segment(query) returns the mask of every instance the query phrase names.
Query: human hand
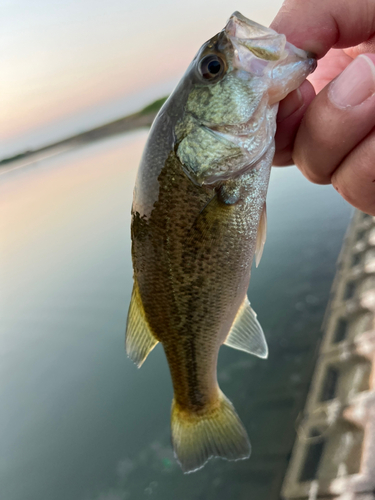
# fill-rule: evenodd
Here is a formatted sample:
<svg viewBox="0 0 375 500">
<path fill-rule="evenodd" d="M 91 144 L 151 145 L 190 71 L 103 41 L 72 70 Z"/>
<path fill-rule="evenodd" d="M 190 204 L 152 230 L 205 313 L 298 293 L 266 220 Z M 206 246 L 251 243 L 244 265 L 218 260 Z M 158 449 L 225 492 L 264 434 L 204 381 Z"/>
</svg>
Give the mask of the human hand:
<svg viewBox="0 0 375 500">
<path fill-rule="evenodd" d="M 301 87 L 287 96 L 280 104 L 276 137 L 276 152 L 274 164 L 280 166 L 295 163 L 310 181 L 320 184 L 332 183 L 336 190 L 350 203 L 364 212 L 375 215 L 375 0 L 286 0 L 270 27 L 286 35 L 288 40 L 298 47 L 316 54 L 319 60 L 317 69 Z"/>
</svg>

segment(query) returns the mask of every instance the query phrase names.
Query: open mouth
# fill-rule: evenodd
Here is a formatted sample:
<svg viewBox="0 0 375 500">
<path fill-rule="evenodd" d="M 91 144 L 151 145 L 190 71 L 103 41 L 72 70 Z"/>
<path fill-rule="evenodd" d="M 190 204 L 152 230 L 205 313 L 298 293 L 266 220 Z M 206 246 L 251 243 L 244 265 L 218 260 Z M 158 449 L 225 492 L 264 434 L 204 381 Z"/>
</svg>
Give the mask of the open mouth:
<svg viewBox="0 0 375 500">
<path fill-rule="evenodd" d="M 264 27 L 246 18 L 236 11 L 230 18 L 226 26 L 225 31 L 233 46 L 234 52 L 232 64 L 234 68 L 247 72 L 250 78 L 258 77 L 268 79 L 268 93 L 270 100 L 270 104 L 276 103 L 282 99 L 290 92 L 299 86 L 304 80 L 316 67 L 316 60 L 308 53 L 287 42 L 285 35 L 279 34 L 270 28 Z"/>
</svg>

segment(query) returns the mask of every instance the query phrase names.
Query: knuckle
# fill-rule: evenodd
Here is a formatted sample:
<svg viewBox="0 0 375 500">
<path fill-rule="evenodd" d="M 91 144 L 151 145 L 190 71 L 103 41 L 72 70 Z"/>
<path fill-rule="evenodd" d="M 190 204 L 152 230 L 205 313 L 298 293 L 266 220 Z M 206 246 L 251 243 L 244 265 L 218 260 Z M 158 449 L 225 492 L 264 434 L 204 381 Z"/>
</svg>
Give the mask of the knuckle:
<svg viewBox="0 0 375 500">
<path fill-rule="evenodd" d="M 301 147 L 296 146 L 293 156 L 293 160 L 295 164 L 309 181 L 315 184 L 330 184 L 330 175 L 326 175 L 319 167 L 321 166 L 320 164 L 316 165 L 310 149 L 306 149 L 302 144 Z"/>
<path fill-rule="evenodd" d="M 335 169 L 337 165 L 337 155 L 338 145 L 342 140 L 338 135 L 337 128 L 332 117 L 325 112 L 321 112 L 321 106 L 318 106 L 313 103 L 307 111 L 303 119 L 295 141 L 294 154 L 293 158 L 296 164 L 307 178 L 312 182 L 318 184 L 326 184 L 330 183 L 331 174 Z"/>
<path fill-rule="evenodd" d="M 354 206 L 358 207 L 358 202 L 350 183 L 346 182 L 345 176 L 335 173 L 332 177 L 332 185 L 337 192 L 349 203 Z"/>
<path fill-rule="evenodd" d="M 273 161 L 273 165 L 276 166 L 286 166 L 291 165 L 293 164 L 291 147 L 285 147 L 287 148 L 281 150 L 276 153 Z"/>
<path fill-rule="evenodd" d="M 355 170 L 357 175 L 365 182 L 373 182 L 375 185 L 375 137 L 373 136 L 366 141 L 362 144 L 358 146 L 356 153 Z"/>
<path fill-rule="evenodd" d="M 311 144 L 318 150 L 326 151 L 330 151 L 337 147 L 338 144 L 341 140 L 338 130 L 337 124 L 332 115 L 328 113 L 322 112 L 321 107 L 312 105 L 305 115 L 303 122 L 307 134 L 309 135 Z"/>
<path fill-rule="evenodd" d="M 353 206 L 371 215 L 375 214 L 375 135 L 371 135 L 353 150 L 334 173 L 332 176 L 332 184 L 341 196 Z"/>
</svg>

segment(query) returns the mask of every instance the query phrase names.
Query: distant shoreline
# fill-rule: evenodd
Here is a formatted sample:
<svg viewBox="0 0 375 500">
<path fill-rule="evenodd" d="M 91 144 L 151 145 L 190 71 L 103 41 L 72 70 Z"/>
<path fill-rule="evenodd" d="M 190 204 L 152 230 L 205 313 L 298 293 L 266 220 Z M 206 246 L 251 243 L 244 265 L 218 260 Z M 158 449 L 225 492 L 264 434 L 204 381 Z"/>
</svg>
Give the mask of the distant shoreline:
<svg viewBox="0 0 375 500">
<path fill-rule="evenodd" d="M 28 158 L 48 151 L 57 148 L 69 149 L 107 137 L 145 127 L 150 127 L 157 113 L 168 97 L 164 97 L 155 101 L 138 112 L 81 133 L 62 140 L 34 150 L 29 150 L 5 159 L 0 160 L 0 167 L 8 166 L 12 163 L 19 160 Z"/>
</svg>

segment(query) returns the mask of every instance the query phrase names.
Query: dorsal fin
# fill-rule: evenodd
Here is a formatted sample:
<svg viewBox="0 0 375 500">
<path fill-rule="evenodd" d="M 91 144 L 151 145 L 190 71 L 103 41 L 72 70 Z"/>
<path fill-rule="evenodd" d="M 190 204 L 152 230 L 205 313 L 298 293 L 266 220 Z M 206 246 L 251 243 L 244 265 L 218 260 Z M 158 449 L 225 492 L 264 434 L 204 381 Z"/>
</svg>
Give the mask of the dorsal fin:
<svg viewBox="0 0 375 500">
<path fill-rule="evenodd" d="M 257 319 L 256 314 L 250 305 L 247 296 L 245 296 L 244 300 L 238 311 L 227 338 L 224 344 L 233 348 L 244 351 L 262 358 L 268 358 L 268 349 L 265 337 L 262 328 Z"/>
<path fill-rule="evenodd" d="M 256 259 L 256 267 L 258 267 L 262 256 L 265 243 L 266 240 L 267 226 L 266 201 L 264 203 L 259 223 L 258 228 L 256 243 L 255 257 Z"/>
<path fill-rule="evenodd" d="M 149 353 L 156 345 L 158 341 L 154 336 L 151 331 L 146 318 L 141 299 L 137 283 L 134 282 L 131 301 L 130 303 L 127 322 L 126 335 L 126 341 L 125 345 L 127 354 L 132 361 L 139 367 L 143 364 Z"/>
</svg>

